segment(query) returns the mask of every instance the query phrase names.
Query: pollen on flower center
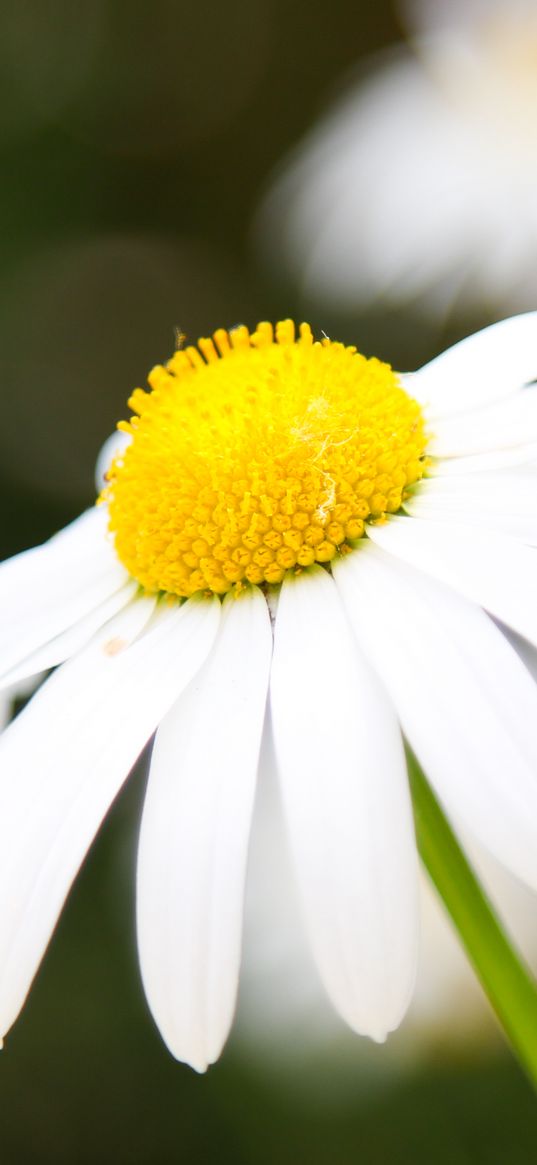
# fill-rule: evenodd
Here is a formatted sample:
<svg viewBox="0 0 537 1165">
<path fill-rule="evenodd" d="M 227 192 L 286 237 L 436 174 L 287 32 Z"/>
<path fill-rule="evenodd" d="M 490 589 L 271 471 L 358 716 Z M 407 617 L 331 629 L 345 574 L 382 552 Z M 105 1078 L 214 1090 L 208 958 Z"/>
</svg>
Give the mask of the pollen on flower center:
<svg viewBox="0 0 537 1165">
<path fill-rule="evenodd" d="M 327 339 L 315 343 L 309 325 L 302 324 L 297 338 L 292 321 L 277 324 L 261 323 L 252 335 L 245 326 L 228 333 L 221 329 L 195 347 L 176 352 L 165 367 L 157 366 L 149 376 L 150 393 L 137 388 L 128 402 L 135 415 L 119 427 L 131 434 L 132 442 L 112 466 L 106 492 L 117 554 L 132 576 L 149 591 L 188 596 L 206 588 L 220 595 L 239 583 L 279 584 L 287 571 L 327 562 L 364 533 L 364 523 L 400 509 L 404 488 L 422 477 L 425 434 L 420 406 L 403 391 L 389 366 Z"/>
</svg>

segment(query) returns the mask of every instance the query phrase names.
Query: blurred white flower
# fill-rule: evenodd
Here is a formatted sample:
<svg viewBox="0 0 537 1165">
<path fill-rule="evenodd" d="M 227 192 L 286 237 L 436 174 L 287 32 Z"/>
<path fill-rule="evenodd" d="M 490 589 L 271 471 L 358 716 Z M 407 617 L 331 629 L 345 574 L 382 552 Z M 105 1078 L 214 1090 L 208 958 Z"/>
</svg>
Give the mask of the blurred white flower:
<svg viewBox="0 0 537 1165">
<path fill-rule="evenodd" d="M 258 221 L 259 246 L 268 262 L 286 265 L 307 299 L 353 309 L 363 308 L 380 297 L 389 302 L 418 301 L 419 310 L 441 315 L 453 305 L 520 310 L 535 305 L 537 294 L 537 6 L 533 0 L 417 0 L 403 5 L 410 45 L 379 55 L 327 116 L 309 134 L 275 182 L 262 207 Z"/>
</svg>

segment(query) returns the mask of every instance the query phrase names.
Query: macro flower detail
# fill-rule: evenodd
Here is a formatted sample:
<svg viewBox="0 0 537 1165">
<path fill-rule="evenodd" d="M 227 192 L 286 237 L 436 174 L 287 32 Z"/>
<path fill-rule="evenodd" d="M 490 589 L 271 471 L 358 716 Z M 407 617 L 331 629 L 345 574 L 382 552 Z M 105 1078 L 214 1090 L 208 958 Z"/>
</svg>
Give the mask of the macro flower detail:
<svg viewBox="0 0 537 1165">
<path fill-rule="evenodd" d="M 314 345 L 310 327 L 302 324 L 297 342 L 293 323 L 280 322 L 275 336 L 271 324 L 260 324 L 253 336 L 242 326 L 229 335 L 223 330 L 174 356 L 166 368 L 156 367 L 148 378 L 152 392 L 135 391 L 129 402 L 136 415 L 122 427 L 135 439 L 109 473 L 110 526 L 118 556 L 135 579 L 148 589 L 187 596 L 206 588 L 223 594 L 239 582 L 280 584 L 288 569 L 331 561 L 339 550 L 364 534 L 364 519 L 399 510 L 404 489 L 422 476 L 425 438 L 420 406 L 403 391 L 389 366 L 357 355 L 356 349 L 326 340 Z"/>
<path fill-rule="evenodd" d="M 20 1011 L 74 877 L 106 812 L 145 744 L 156 731 L 140 834 L 137 880 L 137 929 L 142 980 L 153 1016 L 172 1054 L 202 1071 L 218 1057 L 231 1027 L 237 992 L 248 847 L 260 753 L 279 781 L 310 946 L 326 990 L 336 1009 L 354 1030 L 380 1041 L 401 1022 L 413 990 L 418 934 L 416 851 L 403 741 L 406 737 L 447 812 L 518 876 L 537 888 L 537 686 L 500 625 L 522 635 L 530 668 L 537 642 L 537 312 L 495 325 L 463 341 L 414 374 L 399 377 L 388 366 L 289 322 L 223 331 L 179 352 L 149 375 L 149 392 L 134 391 L 125 447 L 115 452 L 98 505 L 44 545 L 15 557 L 0 568 L 0 595 L 6 615 L 0 639 L 0 680 L 5 689 L 56 668 L 0 738 L 0 1032 L 6 1034 Z"/>
</svg>

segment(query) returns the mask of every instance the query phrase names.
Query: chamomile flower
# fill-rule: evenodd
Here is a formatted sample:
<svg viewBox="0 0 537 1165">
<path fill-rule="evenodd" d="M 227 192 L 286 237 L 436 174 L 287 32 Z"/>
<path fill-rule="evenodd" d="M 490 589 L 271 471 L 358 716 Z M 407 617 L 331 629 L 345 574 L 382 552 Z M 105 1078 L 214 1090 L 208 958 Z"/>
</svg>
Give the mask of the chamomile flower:
<svg viewBox="0 0 537 1165">
<path fill-rule="evenodd" d="M 313 956 L 330 1000 L 352 1029 L 382 1041 L 405 1014 L 415 978 L 418 926 L 416 853 L 402 733 L 407 737 L 447 811 L 520 878 L 537 887 L 537 688 L 529 671 L 492 617 L 537 644 L 537 394 L 537 313 L 505 321 L 467 339 L 413 375 L 399 378 L 387 365 L 327 339 L 315 343 L 308 326 L 260 324 L 252 335 L 244 326 L 175 353 L 131 398 L 126 447 L 112 461 L 101 503 L 43 546 L 8 561 L 0 571 L 3 619 L 0 658 L 4 686 L 60 664 L 0 738 L 0 1032 L 9 1030 L 24 1001 L 68 891 L 92 839 L 140 751 L 156 730 L 139 844 L 136 916 L 141 973 L 151 1012 L 172 1054 L 201 1071 L 218 1057 L 230 1029 L 236 1001 L 248 845 L 260 757 L 278 775 L 301 902 Z"/>
<path fill-rule="evenodd" d="M 392 303 L 417 301 L 422 312 L 440 316 L 452 306 L 519 311 L 534 305 L 536 297 L 537 218 L 535 129 L 537 114 L 537 10 L 534 0 L 410 0 L 400 5 L 408 31 L 408 43 L 378 56 L 301 143 L 270 189 L 260 215 L 259 245 L 269 263 L 285 263 L 309 300 L 357 309 L 379 298 Z"/>
</svg>

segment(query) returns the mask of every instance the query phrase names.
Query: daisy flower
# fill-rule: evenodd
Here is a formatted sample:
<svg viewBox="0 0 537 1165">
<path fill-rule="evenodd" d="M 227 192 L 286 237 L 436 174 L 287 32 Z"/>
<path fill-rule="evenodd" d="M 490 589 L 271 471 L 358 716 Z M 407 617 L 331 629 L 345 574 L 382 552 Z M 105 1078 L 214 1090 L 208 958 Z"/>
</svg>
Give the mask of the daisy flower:
<svg viewBox="0 0 537 1165">
<path fill-rule="evenodd" d="M 305 139 L 274 182 L 260 214 L 259 245 L 269 263 L 285 263 L 308 299 L 357 310 L 379 297 L 395 304 L 418 299 L 421 312 L 442 315 L 455 301 L 460 307 L 523 310 L 534 305 L 537 292 L 537 224 L 535 127 L 537 116 L 537 10 L 534 0 L 417 0 L 401 5 L 410 43 L 379 55 Z"/>
<path fill-rule="evenodd" d="M 68 891 L 96 831 L 141 750 L 156 730 L 140 836 L 137 881 L 137 927 L 142 980 L 154 1018 L 172 1054 L 202 1071 L 218 1057 L 230 1029 L 236 1001 L 247 856 L 260 752 L 279 780 L 301 902 L 313 956 L 331 1003 L 353 1029 L 380 1041 L 401 1022 L 415 978 L 418 928 L 417 860 L 402 731 L 449 813 L 522 880 L 537 886 L 537 687 L 496 620 L 537 644 L 537 394 L 537 312 L 496 325 L 459 344 L 410 377 L 399 377 L 387 365 L 327 339 L 315 343 L 309 325 L 277 324 L 218 332 L 151 371 L 148 391 L 134 390 L 126 445 L 113 461 L 101 503 L 48 542 L 9 561 L 0 569 L 0 595 L 5 615 L 0 654 L 4 686 L 57 667 L 0 739 L 0 1033 L 9 1030 L 23 1003 Z"/>
</svg>

